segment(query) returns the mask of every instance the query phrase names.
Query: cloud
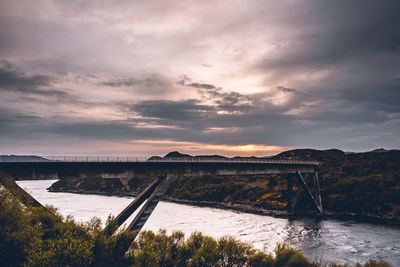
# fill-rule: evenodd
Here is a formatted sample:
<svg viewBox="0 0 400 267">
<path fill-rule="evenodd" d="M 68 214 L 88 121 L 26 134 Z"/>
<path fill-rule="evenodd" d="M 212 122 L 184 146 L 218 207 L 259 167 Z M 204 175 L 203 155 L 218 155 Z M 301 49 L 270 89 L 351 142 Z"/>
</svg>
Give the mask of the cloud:
<svg viewBox="0 0 400 267">
<path fill-rule="evenodd" d="M 183 86 L 196 88 L 198 93 L 206 100 L 212 101 L 214 105 L 213 107 L 216 112 L 229 113 L 235 112 L 239 112 L 250 109 L 253 103 L 257 99 L 250 96 L 241 94 L 237 92 L 229 91 L 231 92 L 222 92 L 222 88 L 211 84 L 206 83 L 202 83 L 192 82 L 192 79 L 185 74 L 182 79 L 177 83 Z"/>
<path fill-rule="evenodd" d="M 140 83 L 139 81 L 132 78 L 129 78 L 125 79 L 119 79 L 107 81 L 102 83 L 102 84 L 106 86 L 117 87 L 128 87 L 136 85 Z"/>
<path fill-rule="evenodd" d="M 208 89 L 206 90 L 213 89 L 217 89 L 217 87 L 211 84 L 192 82 L 191 81 L 193 80 L 186 75 L 184 75 L 181 80 L 178 81 L 177 84 L 184 86 L 196 88 L 201 89 Z"/>
<path fill-rule="evenodd" d="M 109 143 L 133 140 L 171 140 L 178 142 L 234 146 L 252 144 L 262 146 L 307 146 L 323 148 L 368 149 L 372 146 L 383 147 L 399 147 L 400 60 L 400 35 L 396 26 L 400 24 L 398 1 L 340 1 L 323 2 L 312 0 L 304 2 L 292 1 L 239 1 L 233 10 L 229 1 L 220 0 L 212 2 L 164 1 L 128 1 L 83 3 L 52 1 L 26 2 L 16 5 L 14 1 L 5 0 L 0 3 L 0 52 L 3 60 L 0 64 L 0 124 L 5 127 L 2 142 L 20 148 L 24 140 L 44 140 L 48 138 L 80 138 L 86 142 L 104 140 Z"/>
<path fill-rule="evenodd" d="M 19 92 L 26 93 L 47 94 L 45 93 L 54 94 L 59 92 L 47 91 L 40 90 L 41 87 L 48 86 L 55 80 L 51 77 L 46 75 L 28 75 L 25 73 L 19 72 L 12 67 L 11 63 L 4 61 L 0 61 L 0 89 L 4 90 L 15 91 Z"/>
<path fill-rule="evenodd" d="M 194 122 L 198 121 L 202 119 L 207 119 L 211 114 L 214 110 L 214 108 L 208 105 L 200 104 L 200 101 L 193 99 L 187 99 L 189 100 L 173 101 L 154 100 L 148 101 L 143 101 L 133 105 L 131 108 L 131 110 L 138 113 L 144 117 L 155 118 L 163 120 L 173 121 L 177 121 Z"/>
<path fill-rule="evenodd" d="M 110 87 L 117 88 L 115 89 L 123 90 L 131 95 L 136 97 L 138 94 L 152 96 L 159 96 L 171 94 L 175 91 L 174 85 L 169 79 L 158 74 L 144 74 L 136 78 L 130 77 L 117 77 L 111 78 L 100 83 L 101 86 Z"/>
<path fill-rule="evenodd" d="M 0 91 L 13 92 L 20 94 L 27 95 L 33 95 L 45 97 L 55 97 L 61 99 L 67 99 L 72 97 L 69 94 L 61 90 L 53 89 L 51 87 L 57 80 L 53 77 L 49 75 L 41 74 L 34 74 L 30 75 L 26 73 L 18 71 L 13 67 L 11 63 L 4 61 L 0 61 Z"/>
<path fill-rule="evenodd" d="M 287 93 L 298 93 L 298 91 L 296 89 L 288 88 L 282 86 L 278 86 L 277 89 L 280 91 Z"/>
<path fill-rule="evenodd" d="M 188 86 L 196 88 L 209 89 L 213 89 L 217 88 L 213 85 L 209 84 L 192 83 L 191 83 L 186 86 Z"/>
<path fill-rule="evenodd" d="M 360 105 L 365 109 L 369 109 L 370 111 L 390 113 L 400 113 L 400 79 L 392 79 L 394 80 L 384 81 L 380 83 L 375 86 L 355 87 L 338 90 L 336 98 L 344 100 L 346 105 Z"/>
<path fill-rule="evenodd" d="M 14 110 L 4 109 L 5 108 L 0 108 L 0 127 L 2 130 L 2 132 L 4 132 L 14 125 L 26 124 L 27 123 L 40 119 L 39 117 L 29 114 L 22 113 Z"/>
</svg>

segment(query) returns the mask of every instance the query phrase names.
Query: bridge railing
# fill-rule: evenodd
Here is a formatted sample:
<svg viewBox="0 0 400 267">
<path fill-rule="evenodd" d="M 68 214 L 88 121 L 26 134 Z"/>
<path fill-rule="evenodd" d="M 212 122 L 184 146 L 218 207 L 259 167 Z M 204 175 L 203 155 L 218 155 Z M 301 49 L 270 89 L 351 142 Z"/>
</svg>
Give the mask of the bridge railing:
<svg viewBox="0 0 400 267">
<path fill-rule="evenodd" d="M 144 157 L 122 156 L 43 156 L 41 157 L 51 161 L 66 162 L 143 162 L 147 161 L 148 158 Z"/>
<path fill-rule="evenodd" d="M 232 163 L 250 163 L 273 164 L 292 164 L 313 165 L 318 165 L 318 162 L 312 161 L 290 160 L 263 159 L 235 158 L 212 158 L 194 157 L 190 158 L 184 157 L 170 157 L 166 158 L 159 158 L 146 160 L 152 162 L 199 162 Z"/>
<path fill-rule="evenodd" d="M 271 164 L 290 164 L 313 165 L 318 165 L 318 162 L 312 161 L 290 160 L 269 159 L 253 158 L 239 158 L 197 157 L 169 157 L 165 158 L 159 157 L 145 158 L 147 157 L 117 156 L 44 156 L 42 157 L 50 161 L 67 162 L 161 162 L 180 163 L 184 162 L 191 163 L 200 162 L 209 163 L 248 163 Z"/>
</svg>

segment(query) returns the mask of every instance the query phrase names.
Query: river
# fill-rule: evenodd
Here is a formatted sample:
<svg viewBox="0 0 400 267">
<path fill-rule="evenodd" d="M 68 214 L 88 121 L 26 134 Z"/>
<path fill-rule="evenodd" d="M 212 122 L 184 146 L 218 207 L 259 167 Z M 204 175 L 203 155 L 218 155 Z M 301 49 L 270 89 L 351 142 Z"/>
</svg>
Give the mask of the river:
<svg viewBox="0 0 400 267">
<path fill-rule="evenodd" d="M 263 249 L 268 252 L 272 252 L 278 242 L 284 242 L 300 250 L 311 259 L 322 259 L 326 262 L 334 261 L 342 263 L 347 262 L 351 264 L 358 262 L 364 262 L 369 259 L 384 259 L 394 266 L 400 266 L 400 227 L 351 221 L 300 219 L 292 220 L 212 208 L 191 206 L 166 202 L 160 202 L 146 223 L 143 229 L 157 231 L 162 228 L 170 232 L 177 230 L 183 231 L 187 236 L 195 230 L 217 238 L 225 235 L 229 235 L 246 242 L 250 243 L 259 249 Z M 45 190 L 57 180 L 38 180 L 34 181 L 17 181 L 18 184 L 44 205 L 54 205 L 63 216 L 71 215 L 78 221 L 87 221 L 95 216 L 100 218 L 104 222 L 109 214 L 116 216 L 121 211 L 131 202 L 134 198 L 97 195 L 64 193 L 52 193 Z M 128 221 L 133 219 L 133 214 Z"/>
</svg>

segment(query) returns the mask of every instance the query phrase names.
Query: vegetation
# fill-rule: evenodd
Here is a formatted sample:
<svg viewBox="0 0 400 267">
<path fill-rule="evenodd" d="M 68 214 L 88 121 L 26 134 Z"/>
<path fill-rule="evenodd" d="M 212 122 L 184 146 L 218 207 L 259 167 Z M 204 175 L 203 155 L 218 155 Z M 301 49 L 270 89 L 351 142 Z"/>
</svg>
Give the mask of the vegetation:
<svg viewBox="0 0 400 267">
<path fill-rule="evenodd" d="M 115 262 L 128 265 L 129 261 L 125 257 L 121 256 L 119 249 L 124 244 L 132 242 L 134 237 L 133 233 L 122 231 L 113 236 L 109 236 L 102 231 L 100 219 L 93 219 L 89 222 L 84 224 L 76 223 L 71 216 L 64 219 L 52 208 L 45 209 L 41 208 L 36 208 L 28 209 L 23 206 L 11 195 L 5 190 L 0 190 L 0 251 L 1 265 L 16 266 L 83 266 L 114 265 Z"/>
<path fill-rule="evenodd" d="M 325 210 L 337 213 L 348 213 L 385 218 L 390 218 L 400 220 L 400 151 L 378 151 L 363 153 L 353 153 L 347 154 L 339 150 L 329 150 L 321 151 L 309 149 L 300 149 L 287 151 L 273 157 L 275 159 L 304 160 L 319 161 L 319 175 L 323 205 Z M 287 203 L 286 175 L 269 175 L 262 177 L 232 177 L 228 178 L 212 177 L 180 177 L 168 193 L 171 198 L 196 201 L 208 201 L 243 204 L 267 209 L 282 210 L 286 209 Z M 310 208 L 310 202 L 304 193 L 300 199 L 298 208 Z M 308 179 L 308 184 L 312 185 L 312 177 L 303 176 Z"/>
<path fill-rule="evenodd" d="M 168 236 L 165 229 L 156 234 L 150 231 L 142 231 L 133 243 L 136 234 L 122 230 L 113 235 L 102 231 L 100 219 L 93 219 L 87 223 L 77 223 L 71 217 L 63 218 L 52 208 L 37 208 L 27 209 L 5 190 L 0 190 L 0 252 L 1 266 L 269 266 L 273 267 L 318 266 L 320 265 L 309 260 L 300 252 L 283 244 L 278 244 L 273 255 L 255 249 L 248 244 L 236 240 L 231 237 L 223 237 L 217 240 L 199 233 L 193 233 L 187 240 L 182 232 L 175 232 Z M 372 267 L 389 266 L 386 262 L 369 261 L 365 264 L 356 266 Z M 121 249 L 128 246 L 132 244 L 127 253 Z M 112 222 L 110 217 L 106 224 Z M 344 265 L 331 265 L 335 266 L 346 266 Z"/>
<path fill-rule="evenodd" d="M 285 187 L 282 180 L 278 182 L 276 180 L 276 176 L 266 177 L 250 177 L 246 178 L 236 177 L 232 177 L 228 178 L 224 177 L 217 177 L 205 176 L 201 177 L 179 177 L 176 182 L 167 193 L 169 197 L 194 201 L 207 201 L 231 203 L 236 203 L 271 209 L 277 209 L 279 210 L 286 209 L 287 201 L 286 195 L 278 191 L 274 191 L 278 188 Z"/>
<path fill-rule="evenodd" d="M 323 204 L 326 210 L 336 212 L 348 212 L 363 215 L 400 219 L 400 150 L 386 151 L 379 150 L 365 153 L 354 153 L 346 154 L 339 150 L 328 150 L 322 151 L 307 149 L 300 149 L 291 151 L 284 152 L 276 156 L 276 158 L 283 159 L 306 159 L 320 162 L 319 173 L 321 187 Z"/>
</svg>

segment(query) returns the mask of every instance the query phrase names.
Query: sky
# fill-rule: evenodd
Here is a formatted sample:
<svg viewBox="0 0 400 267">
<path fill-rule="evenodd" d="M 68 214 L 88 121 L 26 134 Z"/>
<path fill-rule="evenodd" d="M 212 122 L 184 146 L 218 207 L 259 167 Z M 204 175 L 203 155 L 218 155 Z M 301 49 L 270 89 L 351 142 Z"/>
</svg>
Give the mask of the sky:
<svg viewBox="0 0 400 267">
<path fill-rule="evenodd" d="M 400 1 L 344 0 L 331 1 L 309 0 L 301 1 L 283 0 L 143 1 L 126 0 L 106 1 L 0 0 L 0 154 L 75 155 L 122 155 L 139 156 L 162 155 L 174 150 L 191 154 L 253 155 L 265 156 L 296 148 L 339 149 L 346 151 L 366 151 L 378 148 L 396 149 L 400 147 Z"/>
</svg>

